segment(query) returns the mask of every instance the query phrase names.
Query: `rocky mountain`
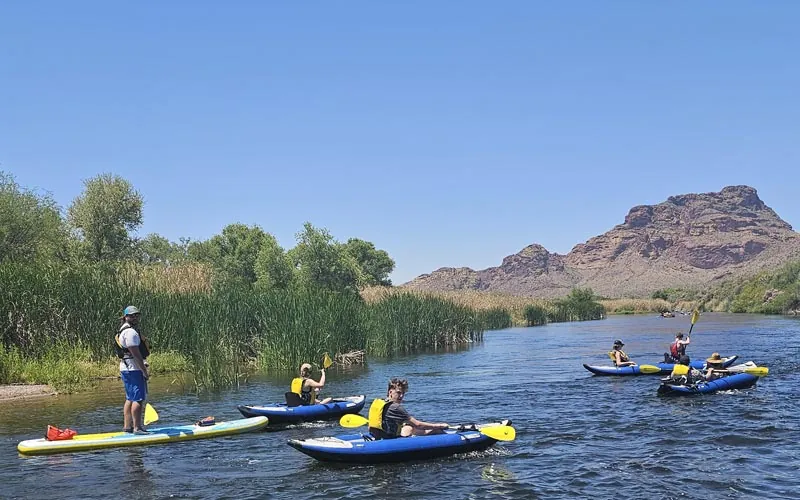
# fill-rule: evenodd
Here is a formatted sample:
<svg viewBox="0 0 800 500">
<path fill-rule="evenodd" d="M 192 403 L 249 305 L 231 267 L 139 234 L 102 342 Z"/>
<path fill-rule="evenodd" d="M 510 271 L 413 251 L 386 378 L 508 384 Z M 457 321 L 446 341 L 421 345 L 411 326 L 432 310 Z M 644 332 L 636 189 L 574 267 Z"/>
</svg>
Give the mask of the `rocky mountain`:
<svg viewBox="0 0 800 500">
<path fill-rule="evenodd" d="M 416 289 L 437 290 L 475 289 L 538 297 L 556 297 L 565 295 L 574 287 L 590 287 L 598 294 L 609 297 L 647 297 L 655 290 L 672 287 L 693 288 L 708 286 L 729 278 L 751 274 L 766 268 L 776 267 L 791 258 L 800 258 L 800 235 L 760 199 L 755 189 L 748 186 L 729 186 L 718 192 L 673 196 L 658 204 L 633 207 L 619 226 L 574 247 L 567 255 L 552 254 L 539 244 L 531 244 L 516 254 L 505 257 L 499 266 L 477 271 L 467 268 L 443 268 L 420 276 L 402 286 Z"/>
</svg>

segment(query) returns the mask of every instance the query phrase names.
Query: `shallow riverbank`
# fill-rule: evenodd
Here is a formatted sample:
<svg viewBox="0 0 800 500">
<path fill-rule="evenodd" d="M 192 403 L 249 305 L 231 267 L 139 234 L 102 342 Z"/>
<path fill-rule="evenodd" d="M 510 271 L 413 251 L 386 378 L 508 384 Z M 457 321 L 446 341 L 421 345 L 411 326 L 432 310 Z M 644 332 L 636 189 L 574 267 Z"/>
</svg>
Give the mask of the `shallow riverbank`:
<svg viewBox="0 0 800 500">
<path fill-rule="evenodd" d="M 10 385 L 0 385 L 0 401 L 28 398 L 51 396 L 58 394 L 57 391 L 48 385 L 42 384 L 34 384 L 30 385 L 26 384 L 14 384 Z"/>
</svg>

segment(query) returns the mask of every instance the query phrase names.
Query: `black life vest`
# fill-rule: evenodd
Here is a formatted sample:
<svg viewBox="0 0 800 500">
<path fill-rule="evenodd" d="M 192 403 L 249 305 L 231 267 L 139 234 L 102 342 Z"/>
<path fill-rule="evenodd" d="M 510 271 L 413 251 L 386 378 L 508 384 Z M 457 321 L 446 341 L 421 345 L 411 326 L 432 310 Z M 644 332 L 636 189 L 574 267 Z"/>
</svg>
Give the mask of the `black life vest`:
<svg viewBox="0 0 800 500">
<path fill-rule="evenodd" d="M 133 357 L 129 350 L 121 345 L 119 337 L 124 329 L 132 328 L 128 323 L 124 323 L 119 329 L 117 333 L 114 337 L 113 345 L 116 356 L 120 359 L 133 359 Z M 140 332 L 140 343 L 138 347 L 143 359 L 147 359 L 150 353 L 146 340 Z"/>
<path fill-rule="evenodd" d="M 297 394 L 303 402 L 304 405 L 311 405 L 316 404 L 316 394 L 313 388 L 309 387 L 307 391 L 304 383 L 305 379 L 300 377 L 292 379 L 291 386 L 291 392 Z"/>
</svg>

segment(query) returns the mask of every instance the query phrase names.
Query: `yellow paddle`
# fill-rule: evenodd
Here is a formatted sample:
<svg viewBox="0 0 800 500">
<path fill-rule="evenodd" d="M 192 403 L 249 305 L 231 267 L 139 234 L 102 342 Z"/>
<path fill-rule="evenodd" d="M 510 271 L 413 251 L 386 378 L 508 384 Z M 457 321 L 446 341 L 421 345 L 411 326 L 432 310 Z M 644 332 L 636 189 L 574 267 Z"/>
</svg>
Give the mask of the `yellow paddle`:
<svg viewBox="0 0 800 500">
<path fill-rule="evenodd" d="M 744 366 L 741 365 L 737 366 L 733 366 L 726 369 L 720 370 L 720 371 L 732 373 L 746 373 L 757 376 L 762 377 L 768 375 L 769 371 L 768 367 L 748 366 Z"/>
<path fill-rule="evenodd" d="M 661 373 L 662 369 L 657 366 L 653 365 L 638 365 L 639 367 L 639 371 L 644 374 L 656 374 Z"/>
<path fill-rule="evenodd" d="M 144 420 L 144 425 L 149 425 L 159 420 L 159 416 L 155 409 L 147 402 L 145 409 Z"/>
<path fill-rule="evenodd" d="M 511 441 L 515 439 L 515 428 L 505 425 L 493 425 L 491 426 L 480 427 L 476 429 L 478 432 L 498 441 Z M 348 428 L 354 428 L 369 424 L 369 420 L 357 414 L 347 414 L 342 416 L 339 422 L 341 426 Z M 457 426 L 450 426 L 451 429 L 457 429 Z"/>
<path fill-rule="evenodd" d="M 691 318 L 691 322 L 690 329 L 687 335 L 688 338 L 690 336 L 694 325 L 697 321 L 699 318 L 700 314 L 698 309 L 695 309 L 692 314 Z"/>
<path fill-rule="evenodd" d="M 323 358 L 322 366 L 325 370 L 326 369 L 330 368 L 333 364 L 333 363 L 327 352 L 325 352 Z"/>
</svg>

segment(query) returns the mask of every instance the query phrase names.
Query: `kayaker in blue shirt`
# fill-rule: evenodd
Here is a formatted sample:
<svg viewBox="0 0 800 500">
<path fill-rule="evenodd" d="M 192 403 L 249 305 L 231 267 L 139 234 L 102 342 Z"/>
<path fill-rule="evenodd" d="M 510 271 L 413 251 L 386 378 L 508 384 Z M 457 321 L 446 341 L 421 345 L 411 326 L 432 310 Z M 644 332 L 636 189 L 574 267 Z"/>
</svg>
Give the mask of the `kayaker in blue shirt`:
<svg viewBox="0 0 800 500">
<path fill-rule="evenodd" d="M 393 378 L 389 381 L 386 400 L 374 400 L 369 413 L 369 430 L 371 435 L 377 439 L 393 439 L 391 438 L 439 434 L 450 426 L 446 423 L 430 423 L 419 420 L 410 415 L 400 403 L 403 399 L 408 390 L 408 383 L 406 379 Z"/>
<path fill-rule="evenodd" d="M 608 352 L 610 356 L 614 362 L 615 366 L 619 367 L 630 366 L 634 366 L 637 364 L 630 360 L 629 356 L 621 349 L 624 344 L 620 339 L 614 340 L 612 351 Z"/>
</svg>

